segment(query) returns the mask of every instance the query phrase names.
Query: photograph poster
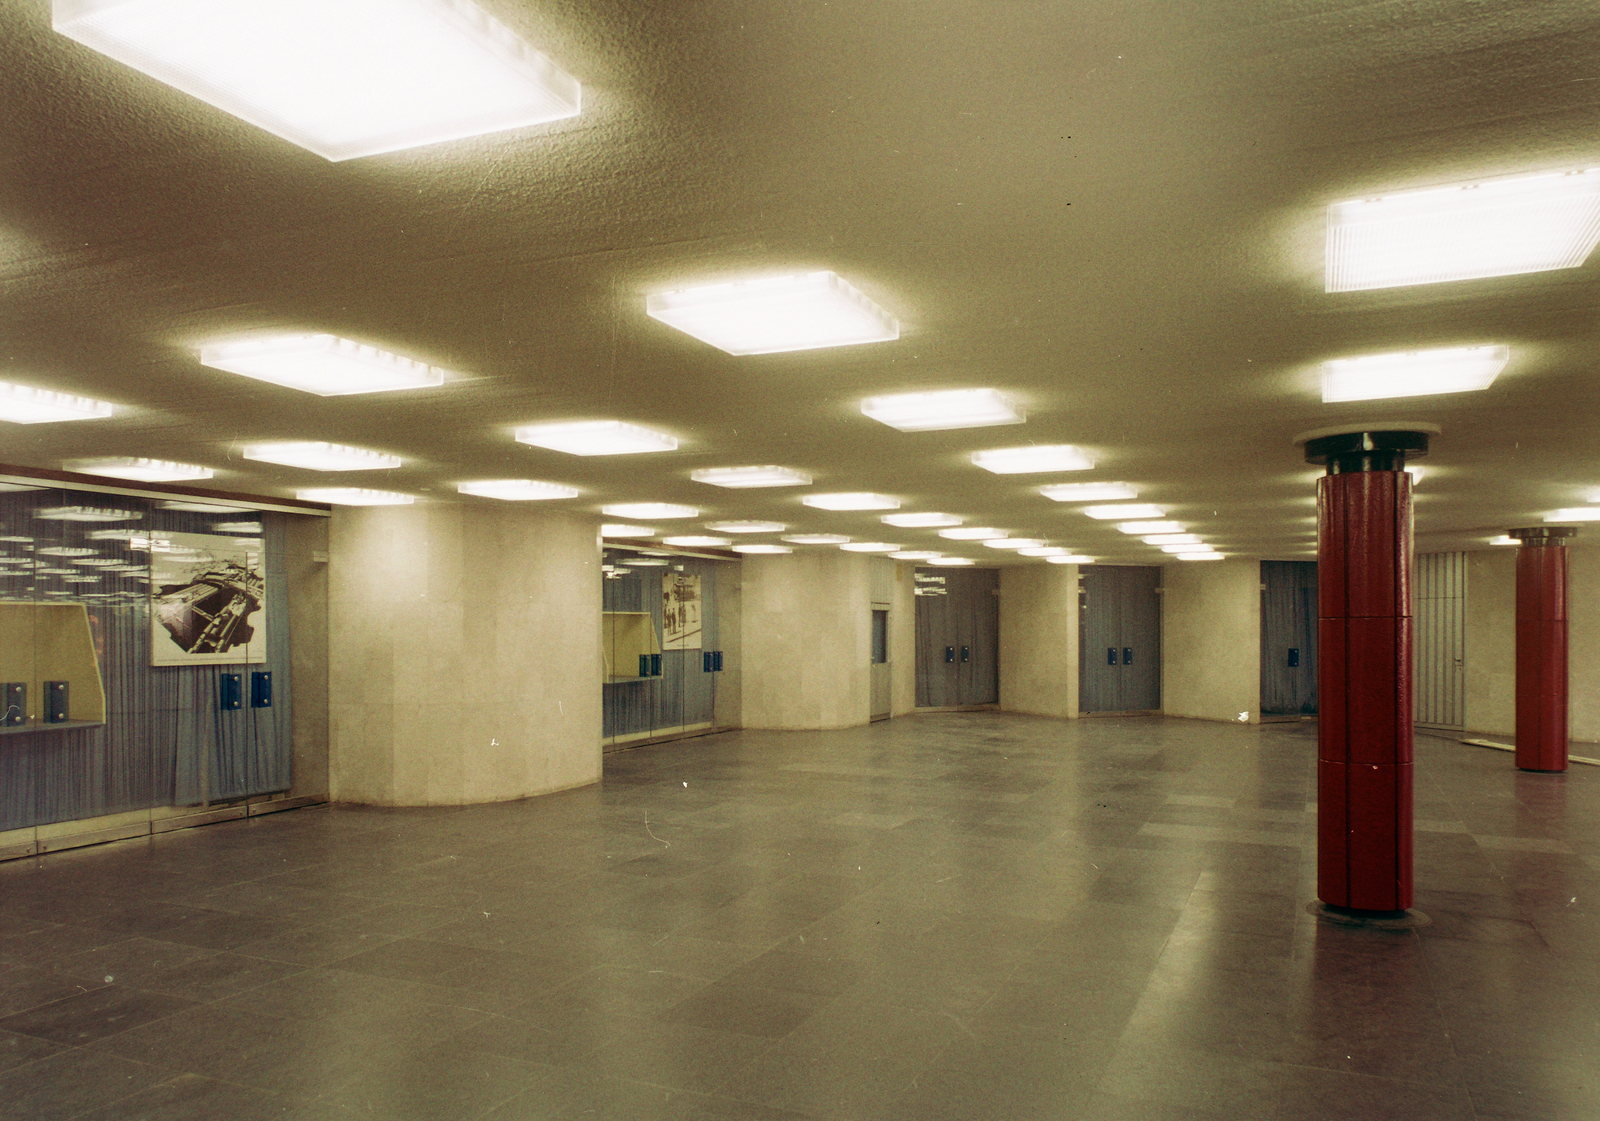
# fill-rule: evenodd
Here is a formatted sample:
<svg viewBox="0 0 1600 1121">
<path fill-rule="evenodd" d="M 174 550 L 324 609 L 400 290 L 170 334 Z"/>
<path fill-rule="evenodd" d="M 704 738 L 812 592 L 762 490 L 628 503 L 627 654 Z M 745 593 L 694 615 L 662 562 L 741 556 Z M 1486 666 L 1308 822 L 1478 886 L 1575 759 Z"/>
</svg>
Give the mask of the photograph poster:
<svg viewBox="0 0 1600 1121">
<path fill-rule="evenodd" d="M 207 534 L 170 533 L 151 536 L 151 604 L 152 666 L 265 662 L 266 653 L 266 595 L 263 545 L 260 539 Z"/>
<path fill-rule="evenodd" d="M 663 650 L 701 649 L 702 645 L 702 623 L 701 576 L 669 571 L 663 573 Z"/>
</svg>

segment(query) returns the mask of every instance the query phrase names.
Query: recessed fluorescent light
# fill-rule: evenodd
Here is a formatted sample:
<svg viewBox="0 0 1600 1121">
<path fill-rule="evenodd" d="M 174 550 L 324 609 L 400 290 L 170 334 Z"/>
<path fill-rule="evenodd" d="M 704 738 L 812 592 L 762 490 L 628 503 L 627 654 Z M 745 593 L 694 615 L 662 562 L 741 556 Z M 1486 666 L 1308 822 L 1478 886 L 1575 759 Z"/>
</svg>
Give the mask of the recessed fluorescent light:
<svg viewBox="0 0 1600 1121">
<path fill-rule="evenodd" d="M 861 403 L 860 410 L 866 416 L 901 431 L 934 431 L 1022 423 L 1027 416 L 1006 397 L 992 388 L 935 391 L 871 397 Z"/>
<path fill-rule="evenodd" d="M 1477 346 L 1375 355 L 1327 361 L 1323 365 L 1323 402 L 1333 402 L 1382 399 L 1482 390 L 1489 387 L 1509 360 L 1509 349 L 1504 346 Z"/>
<path fill-rule="evenodd" d="M 207 479 L 213 477 L 214 471 L 207 467 L 134 457 L 113 457 L 108 458 L 68 460 L 62 465 L 69 471 L 140 481 L 161 482 Z"/>
<path fill-rule="evenodd" d="M 1094 460 L 1075 445 L 1039 445 L 1033 446 L 986 450 L 972 453 L 970 459 L 974 465 L 994 473 L 1011 474 L 1086 470 L 1094 468 Z"/>
<path fill-rule="evenodd" d="M 833 511 L 844 511 L 897 509 L 900 505 L 900 499 L 891 496 L 873 493 L 855 492 L 806 495 L 801 500 L 805 506 Z"/>
<path fill-rule="evenodd" d="M 1186 526 L 1182 523 L 1171 521 L 1133 521 L 1118 524 L 1116 528 L 1122 533 L 1140 536 L 1167 533 L 1185 532 Z"/>
<path fill-rule="evenodd" d="M 887 554 L 890 559 L 915 561 L 920 560 L 931 560 L 942 556 L 942 553 L 935 551 L 909 550 L 901 550 Z"/>
<path fill-rule="evenodd" d="M 775 533 L 780 532 L 787 528 L 785 524 L 767 521 L 728 521 L 707 523 L 707 528 L 717 532 L 738 534 L 747 533 Z"/>
<path fill-rule="evenodd" d="M 1091 564 L 1095 563 L 1096 558 L 1083 555 L 1067 555 L 1063 556 L 1058 555 L 1046 557 L 1047 563 L 1058 564 Z"/>
<path fill-rule="evenodd" d="M 215 523 L 209 528 L 214 532 L 250 535 L 260 535 L 263 531 L 263 524 L 258 521 L 236 521 Z"/>
<path fill-rule="evenodd" d="M 893 317 L 833 272 L 822 271 L 702 286 L 652 294 L 647 299 L 647 315 L 732 355 L 751 355 L 804 350 L 893 340 L 899 338 L 899 325 Z"/>
<path fill-rule="evenodd" d="M 1565 522 L 1574 521 L 1579 522 L 1600 521 L 1600 506 L 1558 509 L 1544 516 L 1544 522 Z"/>
<path fill-rule="evenodd" d="M 113 414 L 113 406 L 106 402 L 9 383 L 0 382 L 0 420 L 26 424 L 106 418 Z"/>
<path fill-rule="evenodd" d="M 231 0 L 226 3 L 196 3 L 191 0 L 54 0 L 55 30 L 207 103 L 333 161 L 411 148 L 568 118 L 579 113 L 579 82 L 468 0 Z"/>
<path fill-rule="evenodd" d="M 1600 168 L 1498 179 L 1333 203 L 1328 210 L 1325 290 L 1332 292 L 1384 288 L 1511 275 L 1580 266 L 1600 240 Z"/>
<path fill-rule="evenodd" d="M 678 440 L 670 435 L 616 420 L 601 420 L 555 423 L 520 427 L 515 430 L 515 439 L 522 443 L 581 456 L 616 455 L 671 451 L 678 447 Z"/>
<path fill-rule="evenodd" d="M 1132 504 L 1128 505 L 1107 505 L 1086 507 L 1081 512 L 1089 517 L 1100 520 L 1113 520 L 1147 518 L 1161 518 L 1166 512 L 1163 507 L 1147 504 Z"/>
<path fill-rule="evenodd" d="M 1193 552 L 1215 551 L 1213 547 L 1199 542 L 1193 543 L 1163 545 L 1159 547 L 1163 553 L 1178 554 Z M 1189 535 L 1173 535 L 1177 536 L 1191 536 Z"/>
<path fill-rule="evenodd" d="M 1137 498 L 1140 491 L 1135 487 L 1121 482 L 1104 482 L 1100 483 L 1075 483 L 1055 484 L 1039 487 L 1039 494 L 1058 502 L 1085 502 L 1114 501 Z"/>
<path fill-rule="evenodd" d="M 1204 561 L 1225 559 L 1223 554 L 1212 552 L 1189 552 L 1176 554 L 1176 559 L 1184 561 Z"/>
<path fill-rule="evenodd" d="M 321 442 L 296 441 L 245 445 L 240 454 L 246 459 L 320 471 L 346 471 L 399 468 L 403 462 L 400 457 L 353 447 Z"/>
<path fill-rule="evenodd" d="M 845 551 L 869 553 L 889 553 L 899 551 L 901 546 L 895 543 L 873 542 L 851 542 L 842 544 L 838 547 Z"/>
<path fill-rule="evenodd" d="M 1009 531 L 989 527 L 965 527 L 952 529 L 941 530 L 938 535 L 942 538 L 954 540 L 971 540 L 986 541 L 1006 537 Z"/>
<path fill-rule="evenodd" d="M 1489 544 L 1497 546 L 1521 546 L 1521 541 L 1517 538 L 1506 535 L 1499 535 L 1489 539 Z"/>
<path fill-rule="evenodd" d="M 33 517 L 41 520 L 95 523 L 137 520 L 145 517 L 142 512 L 111 508 L 99 508 L 79 506 L 62 506 L 58 507 L 39 508 L 33 511 Z"/>
<path fill-rule="evenodd" d="M 413 504 L 416 500 L 414 495 L 372 489 L 345 487 L 299 489 L 295 496 L 302 500 L 349 506 L 384 506 Z"/>
<path fill-rule="evenodd" d="M 961 557 L 939 557 L 930 559 L 926 563 L 930 565 L 943 567 L 964 566 L 970 566 L 975 563 L 972 559 Z"/>
<path fill-rule="evenodd" d="M 346 395 L 429 387 L 444 383 L 445 370 L 330 334 L 292 334 L 207 345 L 200 349 L 201 365 L 322 396 Z"/>
<path fill-rule="evenodd" d="M 622 538 L 649 537 L 654 536 L 656 532 L 655 528 L 637 525 L 616 523 L 605 523 L 600 526 L 600 536 L 608 538 Z"/>
<path fill-rule="evenodd" d="M 508 501 L 524 501 L 574 498 L 581 492 L 576 488 L 558 484 L 525 479 L 499 479 L 463 482 L 457 485 L 457 491 L 462 494 Z"/>
<path fill-rule="evenodd" d="M 795 534 L 782 537 L 783 541 L 795 544 L 808 545 L 840 545 L 852 540 L 849 536 L 833 534 Z"/>
<path fill-rule="evenodd" d="M 809 485 L 812 481 L 812 476 L 799 470 L 778 466 L 755 466 L 699 469 L 690 472 L 690 476 L 694 481 L 727 488 L 752 488 Z"/>
<path fill-rule="evenodd" d="M 924 528 L 958 526 L 962 524 L 963 519 L 949 514 L 930 512 L 928 513 L 910 513 L 883 515 L 880 519 L 883 523 L 900 528 Z"/>
<path fill-rule="evenodd" d="M 1001 538 L 982 542 L 986 547 L 1005 550 L 1042 547 L 1045 543 L 1040 540 L 1024 538 Z"/>
<path fill-rule="evenodd" d="M 724 547 L 731 544 L 730 539 L 721 537 L 694 535 L 670 536 L 662 539 L 663 544 L 681 547 Z"/>
<path fill-rule="evenodd" d="M 604 505 L 601 509 L 602 513 L 612 517 L 661 520 L 691 518 L 699 516 L 699 511 L 696 507 L 662 503 L 624 503 Z"/>
<path fill-rule="evenodd" d="M 654 557 L 628 557 L 626 563 L 631 567 L 666 567 L 670 562 L 666 560 Z"/>
<path fill-rule="evenodd" d="M 1151 534 L 1141 538 L 1145 544 L 1161 546 L 1172 545 L 1196 545 L 1201 543 L 1202 539 L 1199 535 L 1184 533 Z"/>
<path fill-rule="evenodd" d="M 774 555 L 791 554 L 794 550 L 782 545 L 757 543 L 733 544 L 732 550 L 738 553 L 752 555 Z"/>
<path fill-rule="evenodd" d="M 1070 554 L 1070 550 L 1063 547 L 1045 546 L 1018 548 L 1018 554 L 1023 556 L 1038 557 L 1047 557 Z"/>
</svg>

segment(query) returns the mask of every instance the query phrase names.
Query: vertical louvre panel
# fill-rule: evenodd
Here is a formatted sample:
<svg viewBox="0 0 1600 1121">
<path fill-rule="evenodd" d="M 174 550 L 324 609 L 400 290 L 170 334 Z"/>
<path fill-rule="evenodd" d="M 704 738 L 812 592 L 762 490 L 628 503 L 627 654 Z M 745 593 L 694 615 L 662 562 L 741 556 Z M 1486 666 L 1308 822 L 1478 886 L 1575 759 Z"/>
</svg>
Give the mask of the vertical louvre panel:
<svg viewBox="0 0 1600 1121">
<path fill-rule="evenodd" d="M 1415 617 L 1415 720 L 1418 724 L 1460 729 L 1464 724 L 1464 668 L 1465 556 L 1462 552 L 1423 554 L 1416 557 L 1414 583 Z"/>
</svg>

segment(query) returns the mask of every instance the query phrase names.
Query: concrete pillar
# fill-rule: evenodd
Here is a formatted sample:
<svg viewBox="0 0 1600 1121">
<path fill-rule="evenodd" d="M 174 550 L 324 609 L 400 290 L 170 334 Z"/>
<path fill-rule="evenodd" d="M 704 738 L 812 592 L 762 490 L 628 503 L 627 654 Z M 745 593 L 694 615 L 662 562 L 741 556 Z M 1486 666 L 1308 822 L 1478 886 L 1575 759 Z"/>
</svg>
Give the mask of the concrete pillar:
<svg viewBox="0 0 1600 1121">
<path fill-rule="evenodd" d="M 329 537 L 330 779 L 334 799 L 397 806 L 479 803 L 513 799 L 597 782 L 601 765 L 600 550 L 593 519 L 516 503 L 440 503 L 335 510 Z"/>
<path fill-rule="evenodd" d="M 1412 505 L 1410 476 L 1404 472 L 1406 453 L 1426 454 L 1428 437 L 1424 431 L 1356 431 L 1316 434 L 1306 441 L 1306 460 L 1327 466 L 1328 474 L 1318 482 L 1319 550 L 1318 896 L 1327 905 L 1363 912 L 1400 912 L 1413 903 Z"/>
<path fill-rule="evenodd" d="M 870 716 L 871 596 L 869 556 L 829 549 L 771 556 L 749 555 L 742 560 L 742 721 L 745 728 L 803 730 L 840 728 L 868 724 Z"/>
<path fill-rule="evenodd" d="M 1066 718 L 1078 718 L 1079 654 L 1079 588 L 1078 565 L 1043 565 L 1000 568 L 999 642 L 1000 706 L 1003 710 Z"/>
<path fill-rule="evenodd" d="M 1568 554 L 1565 541 L 1576 534 L 1576 528 L 1550 526 L 1511 530 L 1510 535 L 1522 542 L 1517 555 L 1515 643 L 1515 763 L 1522 770 L 1557 773 L 1568 769 Z"/>
</svg>

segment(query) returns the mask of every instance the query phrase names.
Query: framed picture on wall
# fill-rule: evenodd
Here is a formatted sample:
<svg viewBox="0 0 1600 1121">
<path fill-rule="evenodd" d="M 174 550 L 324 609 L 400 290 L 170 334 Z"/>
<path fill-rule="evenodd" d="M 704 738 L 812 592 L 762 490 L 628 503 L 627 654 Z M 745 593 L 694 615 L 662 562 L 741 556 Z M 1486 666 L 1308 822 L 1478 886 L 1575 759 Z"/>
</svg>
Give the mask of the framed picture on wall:
<svg viewBox="0 0 1600 1121">
<path fill-rule="evenodd" d="M 663 634 L 662 649 L 667 650 L 701 649 L 702 645 L 702 619 L 701 576 L 667 570 L 663 575 Z"/>
<path fill-rule="evenodd" d="M 263 663 L 266 657 L 266 581 L 262 540 L 209 534 L 165 533 L 151 536 L 151 631 L 152 666 Z"/>
</svg>

